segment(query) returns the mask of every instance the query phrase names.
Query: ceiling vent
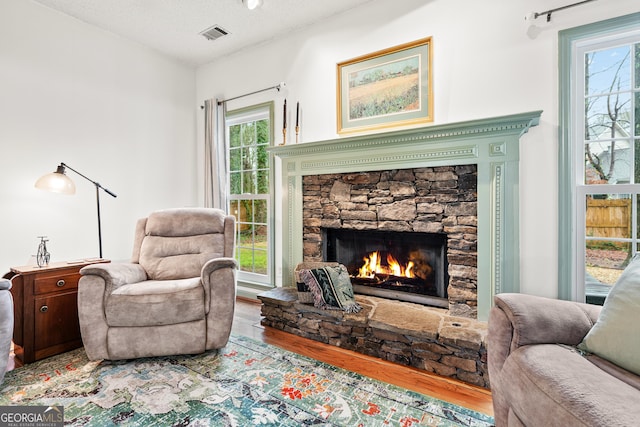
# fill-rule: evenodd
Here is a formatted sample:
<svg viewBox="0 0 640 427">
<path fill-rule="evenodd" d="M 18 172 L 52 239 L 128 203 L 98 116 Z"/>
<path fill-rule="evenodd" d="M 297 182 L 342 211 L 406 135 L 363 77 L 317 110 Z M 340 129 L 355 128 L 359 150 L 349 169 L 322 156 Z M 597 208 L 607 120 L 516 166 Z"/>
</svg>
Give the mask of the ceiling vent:
<svg viewBox="0 0 640 427">
<path fill-rule="evenodd" d="M 215 40 L 221 37 L 228 35 L 229 33 L 228 31 L 220 27 L 220 26 L 215 25 L 199 33 L 203 36 L 209 40 Z"/>
</svg>

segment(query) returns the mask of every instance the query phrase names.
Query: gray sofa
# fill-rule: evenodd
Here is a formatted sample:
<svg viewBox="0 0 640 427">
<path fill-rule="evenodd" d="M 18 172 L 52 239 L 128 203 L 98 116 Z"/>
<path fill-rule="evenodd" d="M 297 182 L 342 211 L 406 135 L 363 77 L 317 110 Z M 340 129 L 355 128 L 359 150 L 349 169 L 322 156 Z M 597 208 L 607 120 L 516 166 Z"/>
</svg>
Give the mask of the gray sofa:
<svg viewBox="0 0 640 427">
<path fill-rule="evenodd" d="M 2 383 L 7 368 L 11 346 L 14 326 L 14 309 L 12 296 L 10 292 L 11 282 L 6 279 L 0 279 L 0 384 Z"/>
<path fill-rule="evenodd" d="M 500 294 L 495 297 L 495 305 L 490 311 L 488 329 L 488 366 L 492 392 L 496 426 L 640 426 L 640 377 L 629 372 L 597 356 L 583 353 L 576 348 L 597 320 L 601 308 L 597 306 L 521 294 Z M 629 328 L 637 333 L 636 325 Z"/>
</svg>

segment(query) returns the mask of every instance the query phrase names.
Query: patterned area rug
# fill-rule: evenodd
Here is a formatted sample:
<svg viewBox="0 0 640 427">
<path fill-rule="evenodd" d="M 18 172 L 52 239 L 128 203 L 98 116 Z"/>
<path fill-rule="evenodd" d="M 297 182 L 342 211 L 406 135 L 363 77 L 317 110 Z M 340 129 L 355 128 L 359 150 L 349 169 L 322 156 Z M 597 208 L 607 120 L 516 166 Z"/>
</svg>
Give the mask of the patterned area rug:
<svg viewBox="0 0 640 427">
<path fill-rule="evenodd" d="M 83 348 L 34 363 L 7 373 L 5 381 L 0 387 L 0 406 L 17 405 L 64 406 L 65 425 L 78 426 L 277 426 L 323 425 L 350 426 L 489 426 L 494 422 L 492 417 L 388 384 L 241 336 L 232 336 L 227 346 L 218 352 L 209 352 L 201 355 L 161 357 L 115 362 L 89 362 Z"/>
</svg>

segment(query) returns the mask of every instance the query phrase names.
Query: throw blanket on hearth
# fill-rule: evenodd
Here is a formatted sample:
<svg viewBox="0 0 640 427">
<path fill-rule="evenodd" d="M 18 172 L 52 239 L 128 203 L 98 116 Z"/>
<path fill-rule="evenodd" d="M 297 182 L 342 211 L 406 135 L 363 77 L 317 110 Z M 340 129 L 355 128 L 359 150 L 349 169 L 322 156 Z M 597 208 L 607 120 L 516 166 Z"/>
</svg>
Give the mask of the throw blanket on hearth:
<svg viewBox="0 0 640 427">
<path fill-rule="evenodd" d="M 361 310 L 361 306 L 355 301 L 351 282 L 348 271 L 344 265 L 340 265 L 336 267 L 325 267 L 300 271 L 301 277 L 310 289 L 314 297 L 314 306 L 325 309 L 340 309 L 346 312 L 352 313 L 356 313 Z"/>
</svg>

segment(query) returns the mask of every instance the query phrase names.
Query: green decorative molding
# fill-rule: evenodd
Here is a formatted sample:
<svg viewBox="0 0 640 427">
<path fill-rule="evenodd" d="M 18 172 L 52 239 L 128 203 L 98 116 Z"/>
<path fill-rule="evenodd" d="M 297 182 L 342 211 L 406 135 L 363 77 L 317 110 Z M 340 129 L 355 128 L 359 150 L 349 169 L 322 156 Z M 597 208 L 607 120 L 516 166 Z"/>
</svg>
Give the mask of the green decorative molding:
<svg viewBox="0 0 640 427">
<path fill-rule="evenodd" d="M 323 141 L 272 147 L 269 152 L 281 160 L 282 194 L 275 194 L 281 199 L 283 216 L 281 228 L 275 232 L 282 244 L 283 286 L 293 286 L 292 271 L 303 258 L 302 177 L 306 175 L 371 171 L 379 170 L 478 164 L 478 319 L 486 320 L 495 292 L 519 292 L 519 197 L 519 138 L 539 122 L 541 110 L 520 114 L 449 124 L 429 126 L 404 130 Z"/>
</svg>

